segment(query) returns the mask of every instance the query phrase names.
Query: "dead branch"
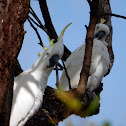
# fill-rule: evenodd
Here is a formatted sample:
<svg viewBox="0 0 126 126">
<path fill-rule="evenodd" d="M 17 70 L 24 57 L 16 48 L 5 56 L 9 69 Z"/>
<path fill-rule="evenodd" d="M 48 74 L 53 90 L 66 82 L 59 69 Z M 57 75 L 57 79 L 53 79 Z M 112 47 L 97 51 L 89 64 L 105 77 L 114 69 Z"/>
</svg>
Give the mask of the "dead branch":
<svg viewBox="0 0 126 126">
<path fill-rule="evenodd" d="M 36 22 L 35 22 L 33 18 L 31 18 L 28 14 L 28 19 L 30 19 L 35 25 L 39 27 L 43 30 L 40 25 Z"/>
<path fill-rule="evenodd" d="M 35 27 L 32 23 L 28 17 L 28 20 L 32 28 L 33 28 L 37 35 L 40 42 L 37 44 L 40 44 L 43 48 L 43 43 L 39 33 L 37 29 L 36 27 L 35 29 Z"/>
<path fill-rule="evenodd" d="M 43 28 L 44 29 L 45 29 L 40 20 L 30 5 L 30 10 L 29 11 L 30 13 L 37 21 Z"/>
<path fill-rule="evenodd" d="M 46 29 L 46 28 L 43 26 L 40 20 L 32 8 L 30 7 L 31 10 L 29 10 L 29 12 L 36 20 L 38 22 L 37 24 L 30 16 L 28 16 L 31 19 L 32 22 L 35 23 L 39 27 L 48 34 L 47 35 L 52 36 Z M 38 23 L 40 23 L 38 24 Z"/>
<path fill-rule="evenodd" d="M 126 19 L 126 17 L 121 15 L 110 13 L 105 13 L 101 15 L 99 15 L 99 17 L 106 16 L 112 16 L 124 19 Z"/>
</svg>

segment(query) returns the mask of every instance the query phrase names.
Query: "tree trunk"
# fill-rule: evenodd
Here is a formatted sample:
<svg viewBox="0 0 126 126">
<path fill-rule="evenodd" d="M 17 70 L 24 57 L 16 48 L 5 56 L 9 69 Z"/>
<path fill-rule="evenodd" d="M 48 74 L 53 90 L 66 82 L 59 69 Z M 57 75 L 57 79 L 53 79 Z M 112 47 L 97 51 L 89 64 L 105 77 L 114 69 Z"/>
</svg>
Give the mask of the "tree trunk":
<svg viewBox="0 0 126 126">
<path fill-rule="evenodd" d="M 0 115 L 0 125 L 3 126 L 7 125 L 7 121 L 6 119 L 6 124 L 4 123 L 5 121 L 5 117 L 10 114 L 11 100 L 10 96 L 12 96 L 12 88 L 11 88 L 13 84 L 13 66 L 16 60 L 22 45 L 24 37 L 25 32 L 24 29 L 24 23 L 27 18 L 29 7 L 30 1 L 28 0 L 0 0 Z M 10 97 L 8 99 L 7 95 L 8 96 Z M 9 93 L 11 95 L 8 95 Z M 9 120 L 9 117 L 8 118 Z"/>
</svg>

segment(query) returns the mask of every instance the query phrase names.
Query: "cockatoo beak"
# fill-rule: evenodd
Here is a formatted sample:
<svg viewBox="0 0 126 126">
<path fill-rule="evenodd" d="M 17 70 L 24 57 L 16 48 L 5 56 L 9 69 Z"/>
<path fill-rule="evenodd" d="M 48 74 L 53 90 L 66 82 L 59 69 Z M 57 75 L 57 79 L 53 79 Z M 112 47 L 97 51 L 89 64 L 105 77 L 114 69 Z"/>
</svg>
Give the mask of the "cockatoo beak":
<svg viewBox="0 0 126 126">
<path fill-rule="evenodd" d="M 98 38 L 98 40 L 100 40 L 105 36 L 105 32 L 104 31 L 100 31 L 94 35 L 94 38 Z"/>
<path fill-rule="evenodd" d="M 59 56 L 57 55 L 52 56 L 49 60 L 49 66 L 47 67 L 51 67 L 55 66 L 59 59 Z"/>
</svg>

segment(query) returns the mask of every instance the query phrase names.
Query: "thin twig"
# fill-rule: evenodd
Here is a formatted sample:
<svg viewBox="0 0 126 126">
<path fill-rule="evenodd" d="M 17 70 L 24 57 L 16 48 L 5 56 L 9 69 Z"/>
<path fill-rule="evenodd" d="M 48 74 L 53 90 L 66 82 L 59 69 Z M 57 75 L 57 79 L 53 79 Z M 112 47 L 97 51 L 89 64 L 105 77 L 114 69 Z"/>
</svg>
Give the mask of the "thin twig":
<svg viewBox="0 0 126 126">
<path fill-rule="evenodd" d="M 72 88 L 70 83 L 70 79 L 66 68 L 64 62 L 62 58 L 61 59 L 61 60 L 63 64 L 64 68 L 68 81 L 69 86 L 69 90 L 73 89 Z"/>
<path fill-rule="evenodd" d="M 56 71 L 56 86 L 58 90 L 59 88 L 59 77 L 58 68 L 58 64 L 55 65 Z"/>
<path fill-rule="evenodd" d="M 114 16 L 120 18 L 126 19 L 126 17 L 121 15 L 114 14 L 110 13 L 106 13 L 102 15 L 99 15 L 99 17 L 107 15 L 108 16 Z"/>
<path fill-rule="evenodd" d="M 52 36 L 46 29 L 43 25 L 38 17 L 32 8 L 30 7 L 31 10 L 29 11 L 30 13 L 36 20 L 39 24 L 38 26 L 36 23 L 34 23 L 48 34 L 46 35 Z M 35 21 L 34 20 L 34 22 L 35 22 Z"/>
<path fill-rule="evenodd" d="M 40 41 L 41 42 L 37 44 L 40 44 L 43 48 L 43 43 L 39 33 L 38 32 L 37 28 L 35 28 L 35 27 L 32 23 L 28 17 L 28 20 L 31 26 L 35 31 Z"/>
<path fill-rule="evenodd" d="M 51 117 L 48 111 L 44 109 L 41 110 L 47 115 L 47 116 L 52 123 L 53 124 L 56 126 L 55 122 L 54 121 Z"/>
<path fill-rule="evenodd" d="M 40 25 L 40 27 L 41 25 L 44 31 L 45 28 L 42 24 L 40 20 L 33 10 L 31 11 L 30 9 L 29 12 L 37 21 Z"/>
<path fill-rule="evenodd" d="M 44 27 L 41 22 L 40 20 L 30 5 L 30 10 L 31 8 L 30 12 L 35 19 L 37 20 L 40 25 L 42 25 L 43 29 Z"/>
<path fill-rule="evenodd" d="M 61 69 L 58 68 L 59 72 L 60 71 L 64 70 L 60 68 Z M 56 70 L 56 68 L 52 69 L 55 70 Z"/>
<path fill-rule="evenodd" d="M 63 66 L 58 62 L 57 64 L 60 68 L 61 69 L 63 70 Z"/>
<path fill-rule="evenodd" d="M 35 24 L 39 27 L 41 28 L 41 27 L 38 23 L 34 21 L 35 20 L 28 15 L 28 18 Z"/>
<path fill-rule="evenodd" d="M 50 35 L 50 33 L 44 28 L 43 27 L 43 26 L 34 21 L 35 20 L 28 15 L 28 18 L 35 24 L 40 28 L 48 34 L 46 35 Z"/>
<path fill-rule="evenodd" d="M 63 67 L 58 61 L 57 66 L 60 67 L 58 70 L 63 70 Z M 56 68 L 53 69 L 56 70 Z"/>
<path fill-rule="evenodd" d="M 42 24 L 41 21 L 40 22 L 38 18 L 36 18 L 36 16 L 31 11 L 29 11 L 31 15 L 35 18 L 38 23 L 35 22 L 32 18 L 32 21 L 39 27 L 43 30 L 48 34 L 49 34 L 48 32 Z M 31 17 L 29 16 L 31 18 Z M 39 24 L 38 24 L 39 23 Z"/>
</svg>

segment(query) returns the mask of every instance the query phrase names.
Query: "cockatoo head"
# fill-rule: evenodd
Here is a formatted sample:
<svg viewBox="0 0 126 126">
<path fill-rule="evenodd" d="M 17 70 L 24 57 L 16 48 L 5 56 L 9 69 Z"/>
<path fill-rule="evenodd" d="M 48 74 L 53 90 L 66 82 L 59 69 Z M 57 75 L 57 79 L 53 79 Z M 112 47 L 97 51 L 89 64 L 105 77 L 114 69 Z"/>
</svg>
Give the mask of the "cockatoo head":
<svg viewBox="0 0 126 126">
<path fill-rule="evenodd" d="M 110 31 L 109 27 L 105 24 L 99 23 L 100 24 L 96 24 L 94 35 L 94 38 L 98 38 L 97 39 L 102 41 L 105 42 L 106 35 L 107 36 L 110 32 Z"/>
<path fill-rule="evenodd" d="M 64 33 L 66 29 L 71 23 L 67 25 L 62 31 L 59 37 L 58 36 L 58 41 L 53 45 L 55 46 L 51 46 L 51 47 L 47 49 L 46 47 L 45 51 L 40 55 L 41 62 L 43 62 L 42 65 L 43 65 L 42 69 L 45 70 L 51 68 L 49 69 L 53 69 L 54 65 L 58 62 L 58 60 L 62 58 L 64 52 L 63 37 Z"/>
</svg>

